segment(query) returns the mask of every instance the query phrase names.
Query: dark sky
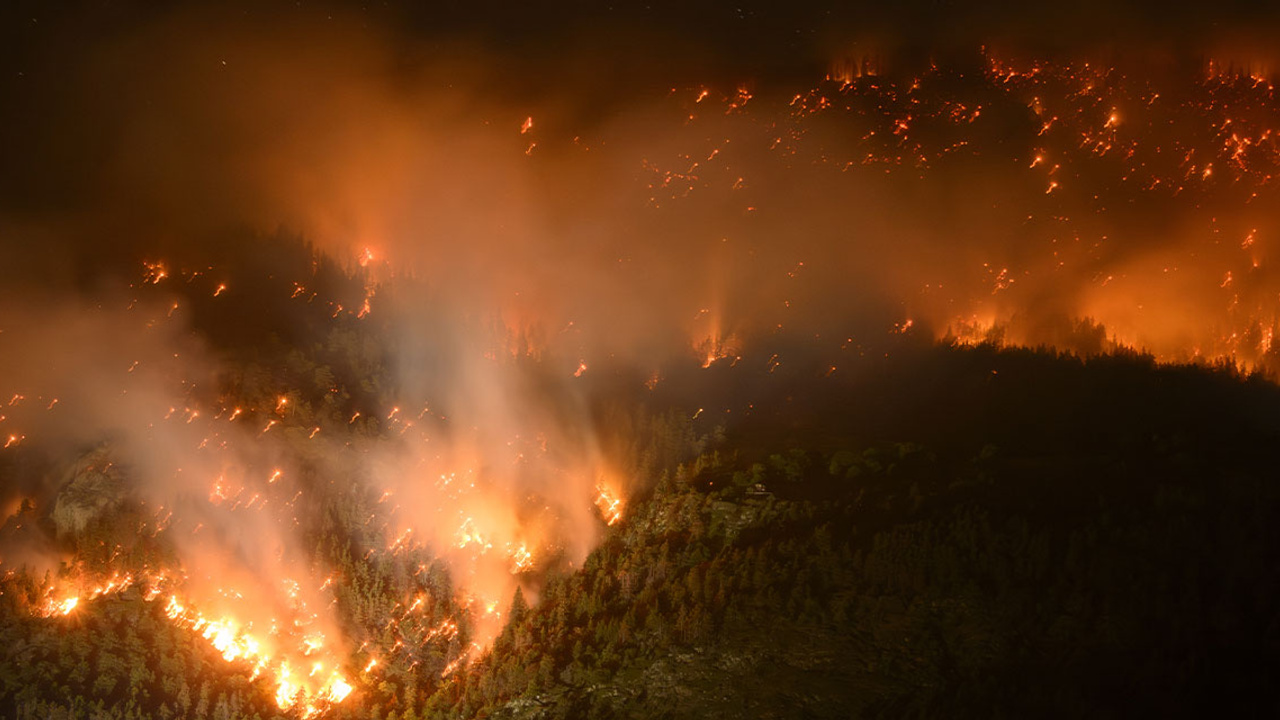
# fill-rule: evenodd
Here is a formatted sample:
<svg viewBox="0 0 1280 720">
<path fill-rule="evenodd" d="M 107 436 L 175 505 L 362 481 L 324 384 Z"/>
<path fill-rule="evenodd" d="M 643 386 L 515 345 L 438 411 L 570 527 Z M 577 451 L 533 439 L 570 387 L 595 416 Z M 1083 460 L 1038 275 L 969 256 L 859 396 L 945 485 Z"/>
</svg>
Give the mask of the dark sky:
<svg viewBox="0 0 1280 720">
<path fill-rule="evenodd" d="M 459 81 L 512 106 L 546 104 L 546 97 L 605 115 L 634 92 L 683 85 L 806 81 L 819 76 L 834 57 L 865 52 L 890 57 L 904 64 L 950 53 L 971 53 L 984 42 L 1017 52 L 1044 55 L 1105 53 L 1109 59 L 1132 57 L 1170 62 L 1224 49 L 1246 57 L 1267 53 L 1268 32 L 1280 26 L 1278 5 L 1261 9 L 1244 2 L 1165 3 L 1155 2 L 966 3 L 924 0 L 901 2 L 775 2 L 766 0 L 617 2 L 577 0 L 568 2 L 468 0 L 343 3 L 232 0 L 228 2 L 126 2 L 103 0 L 15 0 L 0 4 L 0 208 L 0 215 L 11 219 L 61 217 L 92 204 L 128 204 L 113 197 L 119 165 L 136 152 L 131 140 L 155 106 L 165 106 L 167 126 L 202 128 L 209 138 L 219 135 L 205 117 L 185 118 L 169 107 L 175 97 L 196 108 L 210 65 L 250 61 L 238 38 L 250 38 L 259 57 L 274 36 L 280 38 L 273 62 L 296 55 L 309 82 L 327 73 L 345 72 L 348 85 L 360 83 L 361 55 L 346 63 L 348 44 L 377 43 L 378 82 L 394 82 L 397 72 L 420 88 L 423 68 L 446 64 Z M 237 110 L 235 88 L 227 87 L 207 101 L 209 108 Z M 246 90 L 241 105 L 251 105 L 263 99 Z M 257 93 L 267 86 L 253 77 Z"/>
<path fill-rule="evenodd" d="M 713 78 L 766 80 L 774 76 L 810 75 L 838 53 L 859 46 L 885 54 L 921 57 L 991 43 L 1046 54 L 1104 50 L 1124 54 L 1186 55 L 1221 46 L 1265 53 L 1272 30 L 1280 26 L 1280 5 L 1239 1 L 1187 3 L 1093 0 L 1052 3 L 998 2 L 978 3 L 932 0 L 866 2 L 741 0 L 620 2 L 597 0 L 498 2 L 493 0 L 391 1 L 357 3 L 254 1 L 208 2 L 126 2 L 106 0 L 14 0 L 0 4 L 0 144 L 8 155 L 42 132 L 51 114 L 91 108 L 85 98 L 70 94 L 85 64 L 94 62 L 95 49 L 196 9 L 221 22 L 272 29 L 329 22 L 340 32 L 390 29 L 401 42 L 406 64 L 429 52 L 445 53 L 462 42 L 502 58 L 522 84 L 553 81 L 578 67 L 609 68 L 612 78 L 701 83 Z"/>
<path fill-rule="evenodd" d="M 215 3 L 16 0 L 0 8 L 7 76 L 16 71 L 33 72 L 48 51 L 74 54 L 79 47 L 200 4 L 247 23 L 286 23 L 323 17 L 347 25 L 388 25 L 422 41 L 446 43 L 465 38 L 532 58 L 561 55 L 571 48 L 594 43 L 644 64 L 679 62 L 701 54 L 700 61 L 756 70 L 787 67 L 823 59 L 832 45 L 860 37 L 897 47 L 931 49 L 1001 40 L 1051 52 L 1083 47 L 1163 46 L 1188 48 L 1226 38 L 1251 37 L 1263 43 L 1280 15 L 1276 4 L 1240 1 L 1188 3 L 1091 0 L 1058 3 L 994 2 L 975 3 L 940 0 L 866 2 L 741 0 L 618 2 L 596 0 L 505 2 L 490 0 L 399 1 L 334 3 L 305 0 L 294 2 L 236 0 Z"/>
</svg>

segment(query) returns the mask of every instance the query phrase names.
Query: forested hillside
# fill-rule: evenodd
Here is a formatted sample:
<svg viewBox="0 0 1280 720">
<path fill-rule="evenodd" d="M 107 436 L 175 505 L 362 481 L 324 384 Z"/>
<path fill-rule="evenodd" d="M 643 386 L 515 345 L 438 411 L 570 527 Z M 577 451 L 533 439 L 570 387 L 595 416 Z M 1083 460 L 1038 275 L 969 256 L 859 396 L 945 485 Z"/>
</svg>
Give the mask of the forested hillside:
<svg viewBox="0 0 1280 720">
<path fill-rule="evenodd" d="M 778 717 L 1200 714 L 1278 707 L 1272 684 L 1280 643 L 1274 610 L 1280 595 L 1273 450 L 1280 437 L 1280 389 L 1222 367 L 1160 366 L 1138 353 L 1081 359 L 1040 351 L 934 345 L 905 338 L 852 372 L 824 376 L 802 361 L 776 371 L 749 363 L 673 366 L 652 390 L 621 369 L 604 375 L 614 398 L 593 408 L 598 422 L 620 429 L 614 444 L 635 477 L 623 515 L 580 567 L 550 561 L 523 575 L 496 640 L 470 655 L 470 616 L 447 569 L 426 548 L 389 555 L 364 522 L 378 499 L 336 481 L 344 468 L 315 464 L 311 562 L 334 569 L 336 605 L 348 633 L 366 644 L 349 655 L 352 677 L 368 679 L 331 712 L 337 717 Z M 10 572 L 4 582 L 2 676 L 5 714 L 15 717 L 275 717 L 271 689 L 247 665 L 225 662 L 201 635 L 174 625 L 140 585 L 102 593 L 65 617 L 41 617 L 40 579 Z M 346 421 L 362 394 L 377 395 L 378 358 L 356 356 L 361 329 L 343 346 L 311 346 L 260 366 L 246 360 L 233 381 L 251 398 L 252 378 L 296 388 L 297 424 L 376 434 L 380 428 Z M 108 573 L 165 565 L 164 540 L 136 534 L 149 520 L 123 500 L 60 540 L 75 560 L 61 571 Z M 58 524 L 55 514 L 29 507 L 8 520 L 9 537 Z M 345 374 L 367 380 L 335 401 L 324 390 Z M 379 648 L 377 674 L 359 672 L 369 646 Z M 73 472 L 59 497 L 96 476 Z M 741 418 L 729 413 L 743 397 L 751 400 Z"/>
</svg>

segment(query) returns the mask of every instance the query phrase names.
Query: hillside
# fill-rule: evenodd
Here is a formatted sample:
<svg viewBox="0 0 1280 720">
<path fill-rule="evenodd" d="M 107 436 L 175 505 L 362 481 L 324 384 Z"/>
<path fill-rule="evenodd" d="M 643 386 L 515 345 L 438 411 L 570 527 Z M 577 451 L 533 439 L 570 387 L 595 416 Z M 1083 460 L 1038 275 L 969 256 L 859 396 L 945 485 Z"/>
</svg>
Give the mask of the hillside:
<svg viewBox="0 0 1280 720">
<path fill-rule="evenodd" d="M 1218 5 L 835 2 L 502 3 L 22 0 L 0 8 L 0 545 L 0 718 L 295 720 L 1149 716 L 1280 715 L 1280 491 L 1275 472 L 1280 414 L 1280 63 L 1273 60 L 1280 11 L 1242 16 Z"/>
<path fill-rule="evenodd" d="M 1142 356 L 1106 356 L 1087 361 L 1040 352 L 918 346 L 846 383 L 814 388 L 784 376 L 768 387 L 746 370 L 722 371 L 732 394 L 768 391 L 751 420 L 725 430 L 670 405 L 651 407 L 651 483 L 637 487 L 622 518 L 583 565 L 524 583 L 494 644 L 469 666 L 442 679 L 434 676 L 456 655 L 460 641 L 425 643 L 428 653 L 392 659 L 377 688 L 360 688 L 338 717 L 758 717 L 1113 715 L 1196 715 L 1277 707 L 1271 680 L 1280 646 L 1273 614 L 1280 588 L 1273 576 L 1280 541 L 1273 521 L 1280 495 L 1272 479 L 1272 453 L 1280 428 L 1280 389 L 1222 369 L 1158 366 Z M 196 638 L 164 626 L 158 607 L 133 590 L 94 599 L 73 621 L 29 617 L 21 599 L 35 588 L 11 576 L 4 592 L 4 701 L 14 717 L 271 717 L 271 699 L 236 666 L 221 664 Z M 386 622 L 399 599 L 442 582 L 351 558 L 360 532 L 336 519 L 319 536 L 318 556 L 336 556 L 349 583 L 338 599 L 370 628 Z M 437 618 L 452 612 L 447 602 L 431 611 Z"/>
</svg>

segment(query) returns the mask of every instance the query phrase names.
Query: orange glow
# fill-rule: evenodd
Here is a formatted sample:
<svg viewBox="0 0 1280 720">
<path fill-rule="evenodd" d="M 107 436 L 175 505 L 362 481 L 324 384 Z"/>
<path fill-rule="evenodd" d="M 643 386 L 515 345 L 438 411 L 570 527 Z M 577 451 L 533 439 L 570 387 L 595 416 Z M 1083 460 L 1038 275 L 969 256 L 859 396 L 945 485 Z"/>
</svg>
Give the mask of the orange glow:
<svg viewBox="0 0 1280 720">
<path fill-rule="evenodd" d="M 611 526 L 617 523 L 622 517 L 624 508 L 622 499 L 618 493 L 607 485 L 602 482 L 596 486 L 598 493 L 595 500 L 595 504 L 606 523 Z"/>
<path fill-rule="evenodd" d="M 479 531 L 475 526 L 475 522 L 472 518 L 468 517 L 464 521 L 456 533 L 457 543 L 457 547 L 464 548 L 470 545 L 474 545 L 482 552 L 489 550 L 492 546 Z"/>
<path fill-rule="evenodd" d="M 45 590 L 45 600 L 33 610 L 43 617 L 65 617 L 82 608 L 84 602 L 141 585 L 143 600 L 151 602 L 164 597 L 164 613 L 171 622 L 204 638 L 226 662 L 241 664 L 249 670 L 252 678 L 266 677 L 275 687 L 275 699 L 282 710 L 292 709 L 302 717 L 314 717 L 348 697 L 354 688 L 339 670 L 323 670 L 342 666 L 340 658 L 331 652 L 326 636 L 312 629 L 299 637 L 283 628 L 302 628 L 307 624 L 295 619 L 283 624 L 274 619 L 264 629 L 239 620 L 231 614 L 209 615 L 199 610 L 193 602 L 180 597 L 172 580 L 165 573 L 146 573 L 140 579 L 131 574 L 116 574 L 94 584 L 81 585 L 78 591 L 70 592 L 51 586 Z M 297 677 L 291 669 L 300 658 L 312 658 L 311 671 L 306 677 Z M 224 589 L 222 594 L 236 602 L 243 601 L 242 594 Z M 286 582 L 296 600 L 297 583 Z"/>
<path fill-rule="evenodd" d="M 131 575 L 121 575 L 117 574 L 98 584 L 82 587 L 77 591 L 57 590 L 52 586 L 45 589 L 45 601 L 35 610 L 38 615 L 48 617 L 69 615 L 79 607 L 81 602 L 95 599 L 104 595 L 122 590 L 133 584 L 134 580 Z"/>
<path fill-rule="evenodd" d="M 165 606 L 165 613 L 175 624 L 201 634 L 228 662 L 244 662 L 251 668 L 253 677 L 268 677 L 276 687 L 274 697 L 281 710 L 296 709 L 302 717 L 312 717 L 349 696 L 353 689 L 342 674 L 335 670 L 325 674 L 321 669 L 326 665 L 339 666 L 335 658 L 313 664 L 313 671 L 305 678 L 296 677 L 288 658 L 268 648 L 267 644 L 254 633 L 252 626 L 245 626 L 230 617 L 208 617 L 171 594 Z M 312 634 L 302 638 L 296 651 L 300 657 L 321 653 L 326 644 L 322 635 Z M 274 647 L 281 640 L 276 629 L 270 628 L 265 635 Z"/>
<path fill-rule="evenodd" d="M 73 596 L 58 602 L 53 603 L 49 613 L 51 615 L 55 614 L 68 615 L 78 606 L 79 598 Z"/>
<path fill-rule="evenodd" d="M 533 566 L 533 555 L 525 543 L 521 543 L 510 552 L 512 563 L 511 574 L 516 574 L 529 571 Z"/>
<path fill-rule="evenodd" d="M 1085 355 L 1130 346 L 1174 362 L 1213 359 L 1275 371 L 1280 284 L 1272 271 L 1280 137 L 1270 81 L 1214 65 L 1185 92 L 1160 94 L 1113 68 L 1061 62 L 1011 62 L 985 54 L 985 67 L 958 79 L 948 71 L 890 68 L 892 56 L 858 49 L 832 62 L 827 81 L 752 94 L 748 85 L 681 85 L 631 116 L 575 126 L 571 103 L 472 103 L 461 88 L 446 104 L 484 117 L 412 117 L 435 98 L 399 97 L 384 114 L 376 84 L 334 94 L 361 112 L 350 133 L 338 118 L 323 140 L 286 138 L 299 156 L 265 156 L 263 175 L 208 202 L 262 195 L 263 214 L 284 208 L 317 251 L 309 271 L 286 252 L 217 267 L 180 256 L 124 264 L 128 318 L 145 316 L 147 338 L 171 332 L 178 340 L 98 361 L 111 343 L 62 343 L 96 359 L 80 393 L 13 382 L 0 437 L 5 460 L 21 460 L 59 420 L 97 412 L 130 425 L 122 430 L 148 511 L 177 507 L 178 517 L 144 513 L 144 533 L 168 526 L 193 566 L 216 541 L 308 550 L 322 525 L 305 516 L 354 484 L 362 551 L 416 565 L 419 554 L 437 553 L 460 593 L 473 596 L 464 636 L 482 648 L 511 591 L 557 563 L 581 563 L 604 529 L 619 524 L 638 488 L 603 469 L 643 439 L 613 436 L 649 430 L 639 422 L 606 424 L 596 392 L 624 384 L 654 407 L 703 385 L 673 417 L 713 439 L 794 377 L 859 378 L 860 362 L 896 363 L 880 346 L 915 348 L 934 338 L 959 344 L 1044 345 Z M 347 656 L 339 635 L 262 619 L 281 597 L 278 567 L 265 567 L 269 590 L 235 601 L 194 584 L 146 585 L 176 623 L 198 633 L 224 657 L 270 679 L 278 706 L 302 715 L 351 695 L 348 677 L 400 662 L 385 643 Z M 302 317 L 282 338 L 284 367 L 243 367 L 238 340 L 231 314 L 255 297 L 290 314 L 243 326 L 247 337 Z M 60 585 L 38 602 L 42 616 L 83 615 L 124 577 L 98 585 Z M 415 613 L 414 625 L 447 600 L 413 588 L 391 614 Z M 305 585 L 336 603 L 351 596 L 331 578 Z M 237 151 L 235 168 L 258 169 L 255 153 Z M 312 116 L 301 110 L 242 113 L 250 117 Z M 427 636 L 455 638 L 462 630 L 443 622 Z M 189 339 L 214 348 L 186 363 Z M 744 393 L 721 392 L 751 373 Z M 413 283 L 431 288 L 430 302 L 419 302 Z M 162 377 L 162 404 L 146 404 Z M 413 121 L 383 125 L 385 115 Z"/>
<path fill-rule="evenodd" d="M 160 262 L 144 262 L 145 273 L 144 274 L 144 283 L 157 284 L 169 276 L 164 263 Z"/>
</svg>

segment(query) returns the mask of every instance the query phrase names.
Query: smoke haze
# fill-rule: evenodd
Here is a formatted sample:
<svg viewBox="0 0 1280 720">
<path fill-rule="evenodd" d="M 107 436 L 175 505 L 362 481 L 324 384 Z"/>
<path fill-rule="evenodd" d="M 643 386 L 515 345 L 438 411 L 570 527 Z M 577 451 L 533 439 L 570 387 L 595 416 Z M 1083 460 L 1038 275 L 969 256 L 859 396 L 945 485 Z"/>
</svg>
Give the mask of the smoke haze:
<svg viewBox="0 0 1280 720">
<path fill-rule="evenodd" d="M 0 216 L 0 441 L 59 459 L 36 471 L 4 465 L 6 509 L 28 497 L 48 511 L 85 472 L 67 470 L 104 443 L 153 529 L 171 538 L 191 603 L 261 629 L 295 618 L 276 643 L 322 635 L 335 658 L 355 644 L 326 594 L 328 571 L 307 561 L 320 489 L 370 500 L 368 551 L 393 554 L 409 546 L 444 559 L 475 618 L 474 640 L 493 639 L 517 585 L 536 592 L 539 571 L 581 564 L 611 518 L 602 510 L 637 483 L 598 409 L 607 388 L 660 382 L 673 364 L 787 363 L 768 343 L 817 348 L 839 360 L 876 353 L 890 336 L 1044 345 L 1085 353 L 1132 345 L 1171 360 L 1221 359 L 1272 369 L 1280 285 L 1269 264 L 1280 230 L 1274 210 L 1279 149 L 1268 59 L 1230 24 L 1195 48 L 1125 6 L 1102 15 L 1133 44 L 1119 49 L 1085 18 L 977 12 L 957 24 L 934 18 L 904 35 L 908 13 L 775 16 L 747 2 L 740 31 L 725 31 L 720 9 L 666 26 L 621 15 L 593 34 L 570 10 L 523 9 L 484 31 L 447 8 L 437 30 L 421 12 L 260 11 L 176 7 L 64 16 L 49 30 L 13 25 L 4 95 Z M 242 369 L 286 343 L 352 359 L 346 376 L 321 367 Z M 66 553 L 51 537 L 46 548 L 13 542 L 0 557 L 7 567 Z M 1030 29 L 1049 26 L 1072 37 L 1073 57 Z M 534 43 L 526 23 L 554 30 L 558 49 Z M 754 50 L 794 24 L 811 32 Z M 280 307 L 309 320 L 272 322 Z M 345 415 L 329 424 L 317 408 Z M 315 394 L 283 379 L 304 378 Z"/>
</svg>

